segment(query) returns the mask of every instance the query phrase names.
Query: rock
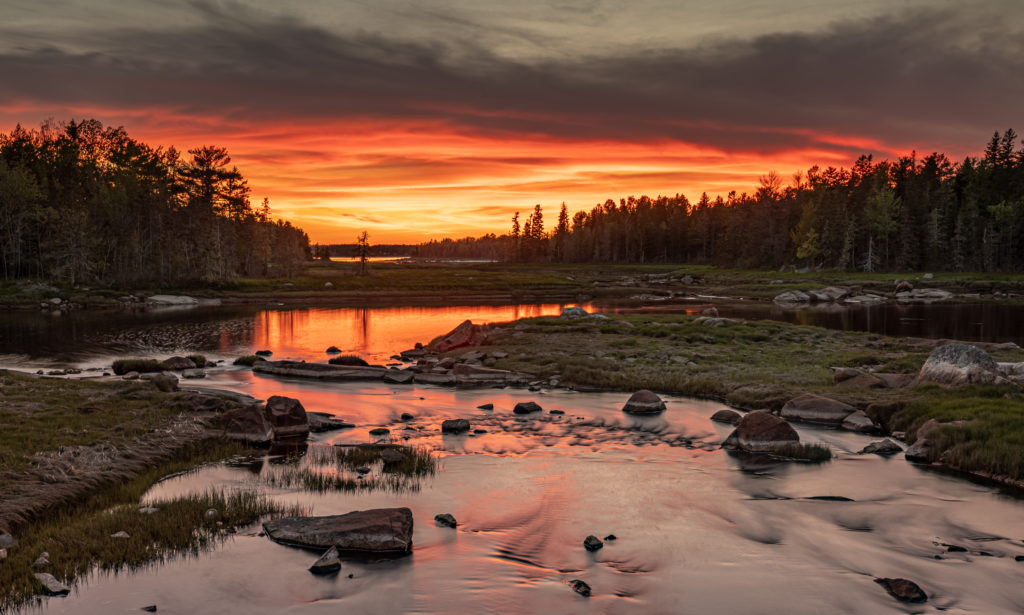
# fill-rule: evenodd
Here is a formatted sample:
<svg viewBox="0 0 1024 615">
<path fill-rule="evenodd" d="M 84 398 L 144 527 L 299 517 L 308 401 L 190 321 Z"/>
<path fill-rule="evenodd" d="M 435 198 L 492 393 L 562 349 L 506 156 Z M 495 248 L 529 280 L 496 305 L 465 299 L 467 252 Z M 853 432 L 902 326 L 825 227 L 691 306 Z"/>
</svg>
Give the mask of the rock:
<svg viewBox="0 0 1024 615">
<path fill-rule="evenodd" d="M 842 379 L 835 382 L 841 386 L 848 387 L 879 388 L 887 388 L 887 384 L 880 378 L 874 374 L 862 372 L 859 370 L 851 370 L 858 373 L 851 375 L 848 368 L 844 368 L 843 373 L 836 372 L 835 376 Z"/>
<path fill-rule="evenodd" d="M 411 551 L 413 532 L 413 518 L 411 510 L 403 507 L 354 511 L 346 514 L 320 517 L 291 517 L 272 520 L 262 524 L 267 536 L 278 543 L 307 548 L 328 548 L 334 546 L 340 551 L 381 552 L 407 552 Z"/>
<path fill-rule="evenodd" d="M 984 350 L 968 344 L 952 343 L 934 349 L 926 360 L 913 384 L 916 386 L 931 383 L 949 387 L 960 387 L 972 384 L 1005 384 L 1010 382 L 1003 377 L 997 364 Z"/>
<path fill-rule="evenodd" d="M 592 552 L 600 549 L 604 546 L 602 541 L 595 536 L 589 534 L 582 543 L 587 550 Z"/>
<path fill-rule="evenodd" d="M 873 422 L 881 427 L 884 432 L 890 432 L 890 420 L 895 414 L 903 408 L 904 403 L 898 402 L 878 403 L 872 404 L 867 407 L 865 411 L 867 415 Z"/>
<path fill-rule="evenodd" d="M 887 439 L 872 442 L 860 450 L 858 454 L 868 454 L 889 455 L 902 452 L 903 448 L 895 441 L 890 438 L 885 438 Z"/>
<path fill-rule="evenodd" d="M 935 301 L 941 301 L 950 299 L 954 296 L 951 292 L 939 289 L 916 289 L 911 291 L 901 292 L 897 292 L 896 297 L 897 301 L 903 303 L 919 302 L 928 303 Z"/>
<path fill-rule="evenodd" d="M 886 301 L 885 297 L 869 293 L 867 294 L 863 294 L 846 297 L 843 302 L 848 304 L 863 305 L 867 305 L 885 302 Z"/>
<path fill-rule="evenodd" d="M 325 575 L 338 572 L 342 566 L 338 549 L 336 546 L 332 545 L 319 559 L 315 561 L 309 569 L 310 572 L 317 575 Z"/>
<path fill-rule="evenodd" d="M 253 353 L 257 356 L 266 357 L 272 356 L 272 351 L 264 349 L 262 350 L 258 350 Z"/>
<path fill-rule="evenodd" d="M 178 390 L 178 378 L 168 372 L 159 372 L 161 373 L 144 374 L 140 376 L 141 379 L 150 381 L 157 389 L 163 392 L 173 392 Z"/>
<path fill-rule="evenodd" d="M 913 285 L 908 281 L 904 280 L 900 280 L 896 282 L 895 289 L 895 293 L 907 293 L 914 290 Z"/>
<path fill-rule="evenodd" d="M 466 320 L 433 345 L 433 350 L 438 353 L 445 353 L 460 347 L 480 345 L 486 338 L 486 332 L 483 327 L 479 327 L 472 324 L 471 320 Z"/>
<path fill-rule="evenodd" d="M 575 579 L 570 582 L 570 587 L 577 593 L 588 598 L 591 594 L 591 587 L 585 582 L 579 579 Z"/>
<path fill-rule="evenodd" d="M 142 514 L 153 514 L 159 511 L 159 509 L 155 507 L 143 507 L 139 508 L 139 513 Z"/>
<path fill-rule="evenodd" d="M 310 432 L 309 424 L 306 412 L 300 401 L 296 399 L 283 396 L 272 396 L 267 400 L 264 412 L 267 419 L 273 429 L 275 438 L 304 437 Z"/>
<path fill-rule="evenodd" d="M 454 375 L 446 373 L 442 374 L 432 373 L 420 373 L 414 375 L 414 382 L 426 384 L 445 385 L 456 385 L 456 378 Z"/>
<path fill-rule="evenodd" d="M 584 317 L 588 316 L 588 312 L 586 312 L 583 308 L 576 306 L 578 307 L 567 307 L 563 308 L 561 313 L 560 318 L 567 319 L 572 319 Z"/>
<path fill-rule="evenodd" d="M 408 412 L 403 412 L 400 416 L 400 420 L 405 421 L 410 421 L 414 420 L 415 416 L 412 414 Z"/>
<path fill-rule="evenodd" d="M 846 417 L 841 423 L 841 427 L 846 430 L 862 433 L 866 433 L 875 431 L 876 427 L 870 418 L 862 410 L 857 410 Z"/>
<path fill-rule="evenodd" d="M 335 285 L 331 282 L 329 281 L 324 283 L 324 288 L 333 288 L 334 286 Z"/>
<path fill-rule="evenodd" d="M 804 394 L 788 401 L 781 410 L 780 416 L 786 419 L 817 423 L 838 426 L 848 416 L 857 410 L 854 407 L 836 400 L 812 394 Z"/>
<path fill-rule="evenodd" d="M 710 420 L 718 422 L 730 424 L 735 426 L 743 416 L 734 410 L 724 409 L 716 412 L 710 417 Z"/>
<path fill-rule="evenodd" d="M 732 319 L 724 318 L 720 318 L 700 317 L 696 320 L 703 326 L 710 327 L 720 327 L 725 325 L 734 321 Z"/>
<path fill-rule="evenodd" d="M 306 415 L 310 432 L 314 432 L 318 433 L 343 429 L 355 428 L 355 425 L 339 419 L 328 413 L 320 412 L 311 412 L 307 411 Z"/>
<path fill-rule="evenodd" d="M 140 610 L 147 612 L 157 612 L 157 606 L 155 605 L 149 605 L 147 606 L 141 607 Z"/>
<path fill-rule="evenodd" d="M 124 539 L 129 539 L 130 535 L 126 532 L 124 531 L 120 531 L 118 532 L 110 535 L 111 538 Z"/>
<path fill-rule="evenodd" d="M 135 371 L 131 371 L 124 374 L 122 377 L 123 380 L 139 380 L 140 376 L 139 372 Z"/>
<path fill-rule="evenodd" d="M 486 434 L 488 430 L 479 428 L 473 430 L 473 433 L 479 435 Z"/>
<path fill-rule="evenodd" d="M 0 548 L 10 548 L 14 547 L 18 545 L 18 541 L 10 534 L 6 532 L 0 532 Z"/>
<path fill-rule="evenodd" d="M 649 390 L 643 389 L 634 392 L 622 409 L 624 412 L 632 414 L 656 414 L 666 410 L 666 405 L 662 399 L 656 394 Z"/>
<path fill-rule="evenodd" d="M 838 301 L 846 297 L 851 293 L 847 288 L 831 287 L 827 287 L 823 289 L 811 291 L 808 293 L 812 300 L 819 302 L 833 302 Z"/>
<path fill-rule="evenodd" d="M 385 466 L 397 464 L 404 462 L 406 460 L 406 456 L 399 450 L 395 448 L 385 448 L 380 451 L 380 457 Z"/>
<path fill-rule="evenodd" d="M 477 409 L 485 410 L 487 411 L 491 411 L 495 408 L 494 407 L 493 403 L 487 403 L 477 406 Z"/>
<path fill-rule="evenodd" d="M 0 548 L 0 561 L 2 561 L 6 559 L 8 555 L 7 549 L 4 548 Z"/>
<path fill-rule="evenodd" d="M 932 447 L 932 443 L 926 438 L 918 438 L 911 446 L 906 449 L 905 453 L 905 457 L 908 461 L 920 463 L 930 463 L 928 456 Z"/>
<path fill-rule="evenodd" d="M 780 446 L 799 442 L 799 435 L 788 422 L 765 411 L 758 410 L 750 412 L 743 416 L 737 424 L 736 428 L 722 444 L 723 448 L 735 448 L 752 452 L 768 452 Z"/>
<path fill-rule="evenodd" d="M 42 568 L 50 564 L 49 557 L 49 553 L 44 551 L 40 555 L 33 563 L 32 566 L 36 568 Z"/>
<path fill-rule="evenodd" d="M 534 401 L 530 401 L 528 402 L 520 402 L 515 405 L 513 409 L 513 414 L 528 414 L 542 411 L 542 407 Z"/>
<path fill-rule="evenodd" d="M 510 355 L 504 351 L 494 351 L 489 353 L 489 357 L 496 359 L 503 359 L 508 357 Z"/>
<path fill-rule="evenodd" d="M 610 534 L 604 538 L 604 541 L 613 541 L 617 540 L 617 536 L 613 534 Z"/>
<path fill-rule="evenodd" d="M 899 388 L 903 388 L 911 385 L 915 377 L 913 374 L 900 374 L 876 373 L 872 375 L 877 378 L 883 383 L 885 387 L 894 389 Z"/>
<path fill-rule="evenodd" d="M 435 516 L 435 520 L 436 524 L 447 527 L 452 528 L 456 528 L 457 522 L 454 516 L 449 513 L 443 513 Z"/>
<path fill-rule="evenodd" d="M 405 370 L 395 369 L 389 369 L 383 376 L 383 380 L 386 382 L 400 384 L 407 384 L 412 382 L 414 378 L 413 372 Z"/>
<path fill-rule="evenodd" d="M 564 415 L 565 413 L 563 410 L 555 409 L 549 411 L 549 414 L 554 415 Z"/>
<path fill-rule="evenodd" d="M 192 360 L 185 357 L 177 356 L 173 356 L 161 362 L 169 369 L 175 371 L 179 371 L 187 369 L 195 369 L 197 366 Z"/>
<path fill-rule="evenodd" d="M 145 302 L 156 305 L 197 305 L 199 302 L 196 298 L 188 296 L 168 295 L 153 295 L 145 299 Z"/>
<path fill-rule="evenodd" d="M 363 475 L 368 474 L 371 470 L 372 469 L 366 466 L 361 466 L 356 468 L 355 467 L 356 472 L 361 475 Z"/>
<path fill-rule="evenodd" d="M 810 302 L 810 296 L 802 291 L 796 290 L 792 290 L 781 293 L 773 298 L 773 302 L 779 304 L 790 305 L 808 303 Z"/>
<path fill-rule="evenodd" d="M 70 588 L 61 583 L 50 573 L 35 573 L 33 576 L 42 584 L 45 594 L 49 596 L 67 596 L 70 592 Z"/>
<path fill-rule="evenodd" d="M 229 410 L 222 415 L 221 420 L 225 430 L 225 436 L 229 439 L 253 443 L 266 443 L 272 441 L 274 437 L 274 430 L 261 409 L 257 406 L 247 406 Z"/>
<path fill-rule="evenodd" d="M 220 516 L 220 512 L 214 508 L 210 508 L 205 511 L 203 516 L 205 521 L 210 522 L 217 521 Z"/>
<path fill-rule="evenodd" d="M 926 273 L 921 277 L 924 279 L 932 279 L 934 278 L 934 274 L 930 273 Z"/>
<path fill-rule="evenodd" d="M 478 351 L 469 351 L 460 356 L 458 360 L 462 362 L 470 362 L 479 361 L 486 357 L 486 353 Z"/>
<path fill-rule="evenodd" d="M 875 582 L 879 584 L 894 598 L 902 602 L 923 603 L 927 601 L 927 596 L 923 590 L 914 582 L 903 578 L 876 578 Z"/>
<path fill-rule="evenodd" d="M 338 347 L 332 345 L 332 346 L 328 347 L 325 352 L 329 354 L 337 354 L 341 353 L 341 351 Z"/>
<path fill-rule="evenodd" d="M 373 436 L 386 436 L 390 434 L 390 430 L 386 428 L 381 427 L 379 428 L 370 429 L 369 434 Z"/>
<path fill-rule="evenodd" d="M 701 315 L 710 317 L 715 318 L 719 316 L 719 312 L 716 307 L 712 306 L 702 310 Z"/>
<path fill-rule="evenodd" d="M 187 369 L 182 371 L 182 377 L 186 379 L 201 379 L 206 377 L 206 373 L 204 369 Z"/>
<path fill-rule="evenodd" d="M 470 429 L 470 422 L 465 419 L 450 419 L 442 422 L 442 433 L 451 433 L 456 434 L 465 432 Z"/>
</svg>

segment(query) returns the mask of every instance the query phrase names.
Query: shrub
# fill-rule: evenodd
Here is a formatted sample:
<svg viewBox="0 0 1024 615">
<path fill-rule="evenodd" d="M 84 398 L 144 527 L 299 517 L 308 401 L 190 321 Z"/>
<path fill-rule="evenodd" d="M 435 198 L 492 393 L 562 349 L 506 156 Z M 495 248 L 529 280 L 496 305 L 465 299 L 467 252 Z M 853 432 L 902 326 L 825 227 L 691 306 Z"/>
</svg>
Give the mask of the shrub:
<svg viewBox="0 0 1024 615">
<path fill-rule="evenodd" d="M 353 355 L 342 355 L 331 358 L 328 362 L 333 365 L 354 366 L 367 366 L 369 365 L 363 358 Z"/>
</svg>

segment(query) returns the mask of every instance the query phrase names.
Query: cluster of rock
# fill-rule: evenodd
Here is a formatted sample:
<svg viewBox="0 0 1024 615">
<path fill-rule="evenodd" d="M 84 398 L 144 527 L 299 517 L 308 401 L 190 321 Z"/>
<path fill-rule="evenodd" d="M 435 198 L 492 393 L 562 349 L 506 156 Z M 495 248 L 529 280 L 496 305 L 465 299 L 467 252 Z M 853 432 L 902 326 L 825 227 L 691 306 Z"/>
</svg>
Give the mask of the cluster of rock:
<svg viewBox="0 0 1024 615">
<path fill-rule="evenodd" d="M 880 303 L 887 301 L 888 297 L 872 293 L 863 293 L 859 287 L 827 287 L 822 289 L 809 291 L 791 290 L 783 292 L 774 297 L 773 302 L 785 306 L 796 306 L 810 304 L 831 304 L 868 305 Z M 937 301 L 947 300 L 953 297 L 953 293 L 939 289 L 915 289 L 911 283 L 905 280 L 897 281 L 892 298 L 901 303 L 926 303 Z"/>
<path fill-rule="evenodd" d="M 262 444 L 282 439 L 307 437 L 308 433 L 355 427 L 354 425 L 340 420 L 328 414 L 307 412 L 298 399 L 281 396 L 271 396 L 264 405 L 252 404 L 231 409 L 223 413 L 221 420 L 227 437 L 234 440 Z"/>
</svg>

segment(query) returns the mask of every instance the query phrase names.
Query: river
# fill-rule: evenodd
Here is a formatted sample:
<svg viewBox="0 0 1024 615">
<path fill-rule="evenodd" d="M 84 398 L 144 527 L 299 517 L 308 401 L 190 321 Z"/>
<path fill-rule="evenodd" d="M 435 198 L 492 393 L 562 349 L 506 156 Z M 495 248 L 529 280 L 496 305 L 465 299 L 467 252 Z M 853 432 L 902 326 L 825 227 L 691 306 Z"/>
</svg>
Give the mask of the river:
<svg viewBox="0 0 1024 615">
<path fill-rule="evenodd" d="M 440 458 L 440 469 L 412 492 L 316 493 L 269 487 L 258 478 L 286 460 L 269 457 L 243 467 L 218 464 L 155 485 L 145 498 L 153 500 L 214 486 L 263 489 L 283 503 L 301 503 L 318 516 L 378 507 L 409 506 L 415 517 L 413 554 L 393 561 L 346 560 L 339 576 L 315 577 L 306 570 L 317 554 L 274 544 L 251 526 L 214 550 L 118 575 L 98 573 L 80 581 L 70 597 L 50 599 L 31 609 L 47 613 L 130 613 L 154 603 L 161 613 L 790 613 L 1022 613 L 1024 561 L 1024 501 L 990 488 L 907 464 L 903 458 L 856 454 L 872 437 L 798 425 L 802 441 L 829 444 L 836 457 L 824 465 L 756 463 L 724 453 L 717 446 L 731 428 L 707 420 L 720 403 L 667 396 L 668 410 L 659 417 L 631 417 L 620 412 L 628 394 L 508 389 L 459 390 L 367 383 L 332 383 L 272 378 L 228 365 L 232 357 L 266 347 L 278 358 L 322 360 L 329 345 L 379 361 L 470 318 L 477 322 L 558 313 L 560 304 L 532 306 L 455 306 L 442 308 L 292 309 L 219 308 L 133 314 L 26 315 L 19 326 L 8 320 L 0 330 L 0 363 L 24 368 L 69 363 L 84 367 L 108 365 L 112 356 L 199 352 L 226 362 L 201 383 L 263 398 L 276 394 L 300 398 L 307 410 L 329 412 L 356 424 L 356 429 L 311 436 L 311 446 L 376 440 L 368 432 L 379 425 L 391 429 L 391 441 L 427 447 Z M 930 595 L 927 605 L 898 604 L 872 580 L 876 577 L 905 577 L 915 581 Z M 486 434 L 441 436 L 441 420 L 465 417 Z M 514 403 L 533 399 L 546 408 L 543 414 L 524 418 L 511 414 Z M 595 553 L 586 552 L 581 543 L 588 534 L 618 536 Z M 594 587 L 591 598 L 578 597 L 566 584 L 579 577 Z M 433 516 L 450 512 L 461 522 L 457 530 L 435 526 Z M 410 430 L 398 418 L 403 412 L 414 414 Z M 964 552 L 947 552 L 946 544 L 964 547 Z M 476 408 L 493 402 L 493 412 Z"/>
</svg>

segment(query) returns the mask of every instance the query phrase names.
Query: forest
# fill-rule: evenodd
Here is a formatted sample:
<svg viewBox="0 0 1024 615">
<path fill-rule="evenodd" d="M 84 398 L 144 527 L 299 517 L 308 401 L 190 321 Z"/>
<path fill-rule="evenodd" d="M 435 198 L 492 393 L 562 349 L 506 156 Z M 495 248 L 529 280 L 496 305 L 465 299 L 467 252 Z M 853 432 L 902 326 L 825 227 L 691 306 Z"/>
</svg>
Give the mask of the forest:
<svg viewBox="0 0 1024 615">
<path fill-rule="evenodd" d="M 582 262 L 674 262 L 745 268 L 831 268 L 848 271 L 1024 271 L 1024 148 L 1018 149 L 1016 133 L 1012 129 L 993 135 L 982 155 L 954 163 L 945 154 L 933 153 L 920 159 L 915 153 L 892 161 L 878 161 L 862 155 L 850 169 L 818 166 L 794 175 L 788 185 L 774 172 L 762 177 L 756 191 L 711 199 L 705 192 L 696 203 L 683 196 L 633 197 L 604 203 L 570 217 L 563 203 L 555 228 L 546 232 L 540 204 L 522 220 L 516 212 L 509 234 L 429 242 L 418 247 L 417 255 L 431 257 L 484 257 L 498 260 Z"/>
<path fill-rule="evenodd" d="M 309 241 L 304 232 L 285 221 L 272 221 L 267 200 L 255 208 L 251 206 L 249 186 L 224 148 L 210 146 L 189 150 L 185 156 L 173 148 L 154 148 L 129 137 L 123 128 L 105 127 L 97 120 L 46 122 L 38 130 L 18 127 L 8 134 L 0 134 L 0 274 L 4 279 L 37 278 L 72 285 L 91 284 L 114 287 L 130 287 L 142 284 L 218 284 L 239 276 L 290 276 L 309 258 Z"/>
</svg>

